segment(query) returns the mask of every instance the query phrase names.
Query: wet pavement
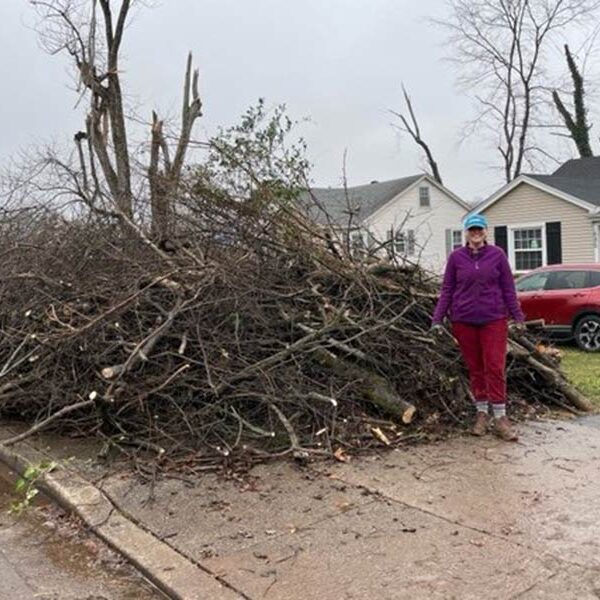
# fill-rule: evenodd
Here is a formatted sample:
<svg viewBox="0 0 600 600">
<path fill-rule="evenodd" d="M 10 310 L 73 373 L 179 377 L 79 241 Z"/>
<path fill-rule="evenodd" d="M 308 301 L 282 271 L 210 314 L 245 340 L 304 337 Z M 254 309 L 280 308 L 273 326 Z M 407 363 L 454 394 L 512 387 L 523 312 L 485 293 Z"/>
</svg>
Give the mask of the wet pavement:
<svg viewBox="0 0 600 600">
<path fill-rule="evenodd" d="M 12 486 L 6 479 L 6 472 L 0 471 L 0 600 L 130 600 L 159 599 L 164 597 L 156 592 L 132 570 L 94 537 L 83 532 L 80 527 L 51 505 L 40 503 L 28 509 L 18 517 L 7 513 L 14 496 Z"/>
<path fill-rule="evenodd" d="M 490 435 L 483 438 L 464 437 L 352 459 L 347 463 L 320 462 L 305 466 L 284 462 L 261 465 L 244 475 L 176 473 L 177 478 L 159 479 L 152 485 L 145 484 L 125 470 L 118 472 L 88 461 L 93 452 L 75 452 L 89 459 L 70 462 L 68 466 L 88 475 L 122 511 L 209 574 L 220 578 L 244 600 L 417 600 L 424 599 L 497 600 L 592 600 L 600 598 L 600 415 L 577 420 L 528 422 L 519 426 L 521 437 L 519 443 L 504 443 Z M 66 460 L 74 451 L 69 440 L 39 438 L 35 446 Z M 101 594 L 99 598 L 141 598 L 145 597 Z M 0 544 L 4 544 L 0 525 Z"/>
<path fill-rule="evenodd" d="M 483 439 L 467 437 L 353 460 L 346 464 L 321 463 L 305 469 L 287 463 L 258 466 L 241 482 L 210 476 L 186 482 L 169 480 L 159 482 L 154 490 L 156 502 L 148 502 L 149 488 L 124 475 L 108 477 L 102 486 L 115 502 L 156 534 L 254 600 L 403 599 L 600 599 L 600 420 L 596 417 L 587 420 L 534 422 L 521 426 L 521 441 L 513 445 L 488 436 Z"/>
</svg>

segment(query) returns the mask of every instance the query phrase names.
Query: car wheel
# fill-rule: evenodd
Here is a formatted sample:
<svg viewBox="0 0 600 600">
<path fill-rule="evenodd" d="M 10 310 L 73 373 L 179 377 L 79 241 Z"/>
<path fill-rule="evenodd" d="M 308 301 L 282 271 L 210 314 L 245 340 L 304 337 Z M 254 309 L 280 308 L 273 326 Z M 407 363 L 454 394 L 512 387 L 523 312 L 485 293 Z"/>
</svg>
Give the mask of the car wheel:
<svg viewBox="0 0 600 600">
<path fill-rule="evenodd" d="M 576 343 L 582 350 L 590 352 L 596 352 L 600 351 L 600 316 L 592 315 L 586 315 L 579 320 L 575 329 L 574 336 Z"/>
</svg>

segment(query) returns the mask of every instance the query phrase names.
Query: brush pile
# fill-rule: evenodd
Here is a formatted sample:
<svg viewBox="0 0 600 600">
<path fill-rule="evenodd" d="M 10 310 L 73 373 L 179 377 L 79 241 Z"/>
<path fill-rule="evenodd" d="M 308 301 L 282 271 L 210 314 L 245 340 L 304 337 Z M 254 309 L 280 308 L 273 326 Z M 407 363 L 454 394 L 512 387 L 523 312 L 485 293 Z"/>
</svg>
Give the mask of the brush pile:
<svg viewBox="0 0 600 600">
<path fill-rule="evenodd" d="M 123 229 L 94 216 L 64 218 L 52 212 L 37 213 L 34 220 L 26 211 L 6 216 L 1 224 L 0 249 L 0 415 L 50 426 L 56 431 L 102 437 L 112 448 L 150 450 L 166 461 L 193 455 L 210 465 L 239 456 L 261 458 L 283 455 L 335 454 L 340 459 L 350 450 L 377 444 L 392 445 L 464 424 L 471 407 L 466 376 L 452 336 L 434 341 L 427 333 L 437 293 L 436 280 L 416 266 L 372 258 L 357 258 L 269 189 L 245 203 L 192 186 L 182 193 L 176 238 L 156 246 L 139 228 L 124 236 Z M 508 363 L 510 397 L 516 410 L 532 410 L 549 405 L 584 411 L 589 405 L 564 378 L 554 357 L 538 352 L 532 338 L 511 339 Z"/>
</svg>

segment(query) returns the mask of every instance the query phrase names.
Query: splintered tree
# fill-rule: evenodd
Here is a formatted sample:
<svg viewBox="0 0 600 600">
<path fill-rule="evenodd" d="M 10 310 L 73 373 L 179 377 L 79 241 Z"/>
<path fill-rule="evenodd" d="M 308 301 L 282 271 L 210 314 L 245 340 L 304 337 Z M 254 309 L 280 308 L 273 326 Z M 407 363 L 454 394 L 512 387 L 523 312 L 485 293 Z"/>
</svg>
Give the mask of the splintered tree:
<svg viewBox="0 0 600 600">
<path fill-rule="evenodd" d="M 576 146 L 581 158 L 593 156 L 590 140 L 589 132 L 591 127 L 587 121 L 587 111 L 585 105 L 585 96 L 584 81 L 567 44 L 564 48 L 567 63 L 573 84 L 573 103 L 574 113 L 571 113 L 564 104 L 557 90 L 554 90 L 552 95 L 554 103 L 563 120 L 565 126 L 568 130 L 569 134 Z"/>
<path fill-rule="evenodd" d="M 447 32 L 451 59 L 456 65 L 459 72 L 459 82 L 474 99 L 478 108 L 470 127 L 470 131 L 481 130 L 499 151 L 504 179 L 510 181 L 519 175 L 526 163 L 530 163 L 542 153 L 537 145 L 534 133 L 538 126 L 548 125 L 550 118 L 547 112 L 546 91 L 549 85 L 548 58 L 556 43 L 570 28 L 583 29 L 592 23 L 600 5 L 599 0 L 449 0 L 450 16 L 446 19 L 433 20 Z"/>
<path fill-rule="evenodd" d="M 149 163 L 132 174 L 132 164 L 139 164 L 140 157 L 135 156 L 129 138 L 120 67 L 120 53 L 127 23 L 135 0 L 123 0 L 119 3 L 108 0 L 93 0 L 83 3 L 70 0 L 30 0 L 41 18 L 40 33 L 43 45 L 52 54 L 67 52 L 76 70 L 80 94 L 89 98 L 84 130 L 74 135 L 79 165 L 73 166 L 63 163 L 65 174 L 75 185 L 70 188 L 75 196 L 93 210 L 118 219 L 126 231 L 132 228 L 136 219 L 144 215 L 144 208 L 139 206 L 139 194 L 134 198 L 133 190 L 137 178 L 141 181 L 147 180 L 148 185 L 141 184 L 149 198 L 152 237 L 155 241 L 166 240 L 172 232 L 172 199 L 179 185 L 195 121 L 201 116 L 201 102 L 198 91 L 198 71 L 192 69 L 192 56 L 188 57 L 184 83 L 180 131 L 173 145 L 165 133 L 165 125 L 155 112 L 152 113 L 150 153 Z"/>
</svg>

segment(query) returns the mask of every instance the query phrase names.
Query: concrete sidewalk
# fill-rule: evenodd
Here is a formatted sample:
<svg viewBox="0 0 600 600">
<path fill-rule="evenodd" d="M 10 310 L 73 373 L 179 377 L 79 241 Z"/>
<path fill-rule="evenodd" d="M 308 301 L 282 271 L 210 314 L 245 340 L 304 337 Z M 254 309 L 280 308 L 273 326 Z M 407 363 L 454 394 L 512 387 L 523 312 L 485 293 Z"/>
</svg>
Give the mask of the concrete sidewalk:
<svg viewBox="0 0 600 600">
<path fill-rule="evenodd" d="M 294 599 L 513 598 L 595 599 L 600 597 L 600 419 L 592 417 L 576 421 L 522 424 L 519 444 L 506 444 L 493 438 L 463 438 L 433 445 L 394 451 L 341 464 L 321 463 L 305 469 L 286 463 L 259 466 L 239 482 L 209 474 L 195 481 L 165 480 L 156 483 L 154 502 L 147 502 L 150 489 L 125 473 L 113 474 L 97 483 L 119 509 L 178 552 L 228 584 L 242 598 Z"/>
</svg>

